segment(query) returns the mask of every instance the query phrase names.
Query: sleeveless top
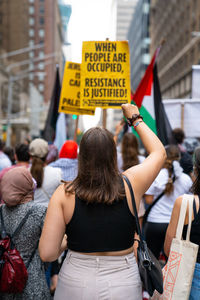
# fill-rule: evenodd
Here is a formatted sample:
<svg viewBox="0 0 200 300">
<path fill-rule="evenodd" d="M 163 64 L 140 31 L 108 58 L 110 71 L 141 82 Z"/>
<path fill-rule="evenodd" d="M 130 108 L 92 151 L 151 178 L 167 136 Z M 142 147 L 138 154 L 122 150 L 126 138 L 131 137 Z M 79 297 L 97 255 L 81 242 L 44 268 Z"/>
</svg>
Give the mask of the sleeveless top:
<svg viewBox="0 0 200 300">
<path fill-rule="evenodd" d="M 66 231 L 68 242 L 68 248 L 74 251 L 86 253 L 93 252 L 97 252 L 118 251 L 130 248 L 134 242 L 134 235 L 136 228 L 135 218 L 129 209 L 126 196 L 122 199 L 118 200 L 116 199 L 112 204 L 96 203 L 89 203 L 75 196 L 75 206 L 72 218 L 66 227 Z"/>
<path fill-rule="evenodd" d="M 200 263 L 200 206 L 199 204 L 199 209 L 197 214 L 196 208 L 196 204 L 194 200 L 193 202 L 193 204 L 194 220 L 192 222 L 190 238 L 190 241 L 198 245 L 199 245 L 199 248 L 197 256 L 197 263 Z M 184 225 L 183 234 L 183 239 L 187 239 L 186 238 L 187 229 L 188 225 Z M 199 200 L 200 203 L 200 196 L 198 196 Z"/>
</svg>

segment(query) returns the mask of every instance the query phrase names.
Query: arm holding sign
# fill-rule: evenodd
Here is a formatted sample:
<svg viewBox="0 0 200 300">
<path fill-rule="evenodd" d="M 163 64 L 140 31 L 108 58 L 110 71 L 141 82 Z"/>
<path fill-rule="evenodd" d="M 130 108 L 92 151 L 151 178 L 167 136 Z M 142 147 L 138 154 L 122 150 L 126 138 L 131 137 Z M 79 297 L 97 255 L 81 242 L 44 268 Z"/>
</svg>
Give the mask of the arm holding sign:
<svg viewBox="0 0 200 300">
<path fill-rule="evenodd" d="M 115 128 L 115 131 L 114 140 L 117 146 L 118 138 L 118 137 L 123 128 L 125 123 L 124 119 L 122 119 L 122 120 L 118 122 Z"/>
<path fill-rule="evenodd" d="M 129 121 L 131 122 L 141 139 L 144 146 L 148 154 L 147 158 L 140 164 L 130 168 L 125 171 L 124 173 L 129 179 L 132 185 L 134 192 L 137 208 L 139 208 L 139 204 L 141 198 L 157 176 L 164 163 L 166 158 L 166 154 L 165 149 L 163 145 L 155 134 L 151 130 L 143 121 L 141 116 L 139 115 L 139 111 L 137 106 L 129 104 L 123 104 L 122 107 L 123 113 L 126 118 L 130 119 Z M 127 197 L 129 203 L 129 199 L 131 203 L 131 201 L 129 197 Z"/>
</svg>

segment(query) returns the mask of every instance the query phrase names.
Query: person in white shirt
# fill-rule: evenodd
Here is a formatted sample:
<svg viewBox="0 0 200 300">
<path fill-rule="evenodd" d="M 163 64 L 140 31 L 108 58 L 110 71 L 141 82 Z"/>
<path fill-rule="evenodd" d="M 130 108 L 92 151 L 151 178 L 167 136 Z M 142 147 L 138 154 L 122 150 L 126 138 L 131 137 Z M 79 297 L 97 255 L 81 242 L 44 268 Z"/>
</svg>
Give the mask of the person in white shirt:
<svg viewBox="0 0 200 300">
<path fill-rule="evenodd" d="M 189 192 L 192 185 L 192 180 L 187 174 L 183 173 L 183 170 L 179 163 L 180 155 L 180 151 L 176 145 L 171 145 L 166 147 L 167 158 L 163 167 L 155 180 L 145 194 L 145 199 L 148 204 L 150 204 L 163 192 L 165 193 L 152 208 L 149 213 L 147 218 L 147 222 L 144 227 L 144 231 L 146 240 L 148 246 L 155 256 L 157 258 L 159 258 L 160 253 L 163 249 L 164 241 L 167 228 L 170 221 L 171 215 L 176 198 L 180 195 Z"/>
<path fill-rule="evenodd" d="M 1 139 L 0 141 L 0 171 L 1 171 L 5 168 L 10 167 L 12 164 L 9 158 L 3 151 L 5 144 Z"/>
<path fill-rule="evenodd" d="M 50 199 L 56 189 L 61 183 L 62 176 L 62 172 L 60 168 L 54 168 L 48 165 L 47 166 L 45 161 L 48 153 L 48 144 L 45 140 L 38 138 L 37 138 L 30 143 L 29 148 L 29 152 L 31 156 L 32 160 L 32 164 L 30 170 L 31 173 L 34 179 L 36 180 L 37 184 L 37 189 L 35 190 L 34 197 L 34 201 L 47 207 Z"/>
</svg>

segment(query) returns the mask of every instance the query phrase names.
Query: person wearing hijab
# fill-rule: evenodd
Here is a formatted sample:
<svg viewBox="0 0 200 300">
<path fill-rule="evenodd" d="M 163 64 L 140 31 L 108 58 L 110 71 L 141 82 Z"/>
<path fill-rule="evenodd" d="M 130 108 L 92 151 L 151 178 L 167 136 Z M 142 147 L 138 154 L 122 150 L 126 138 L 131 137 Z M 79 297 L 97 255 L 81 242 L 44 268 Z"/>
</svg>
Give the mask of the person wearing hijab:
<svg viewBox="0 0 200 300">
<path fill-rule="evenodd" d="M 18 300 L 28 300 L 39 299 L 46 300 L 51 299 L 45 276 L 44 264 L 41 260 L 38 253 L 38 245 L 46 213 L 46 209 L 44 206 L 34 203 L 33 199 L 34 191 L 36 185 L 28 169 L 24 167 L 19 167 L 10 170 L 2 177 L 1 186 L 2 197 L 5 204 L 1 205 L 2 214 L 6 231 L 7 234 L 11 235 L 15 230 L 28 211 L 31 211 L 26 221 L 19 232 L 13 238 L 14 245 L 19 252 L 26 266 L 30 260 L 27 270 L 28 272 L 28 279 L 24 290 L 22 294 L 15 294 L 0 293 L 0 300 L 9 300 L 13 299 Z M 0 221 L 0 235 L 2 232 L 2 225 Z"/>
</svg>

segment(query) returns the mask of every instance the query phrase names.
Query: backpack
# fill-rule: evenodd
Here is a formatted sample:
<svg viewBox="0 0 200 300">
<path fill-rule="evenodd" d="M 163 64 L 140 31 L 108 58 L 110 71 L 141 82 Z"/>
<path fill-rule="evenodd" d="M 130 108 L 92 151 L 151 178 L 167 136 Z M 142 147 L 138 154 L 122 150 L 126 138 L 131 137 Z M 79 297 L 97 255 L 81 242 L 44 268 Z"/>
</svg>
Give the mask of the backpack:
<svg viewBox="0 0 200 300">
<path fill-rule="evenodd" d="M 13 237 L 19 232 L 26 221 L 31 212 L 31 210 L 28 211 L 20 223 L 17 227 L 12 235 L 8 235 L 6 232 L 3 217 L 2 211 L 2 207 L 0 207 L 0 214 L 1 220 L 2 230 L 0 238 L 0 292 L 7 293 L 22 293 L 25 287 L 28 278 L 28 274 L 27 269 L 31 261 L 36 250 L 35 249 L 30 258 L 28 262 L 27 266 L 25 266 L 24 262 L 19 252 L 16 248 L 13 242 Z"/>
</svg>

